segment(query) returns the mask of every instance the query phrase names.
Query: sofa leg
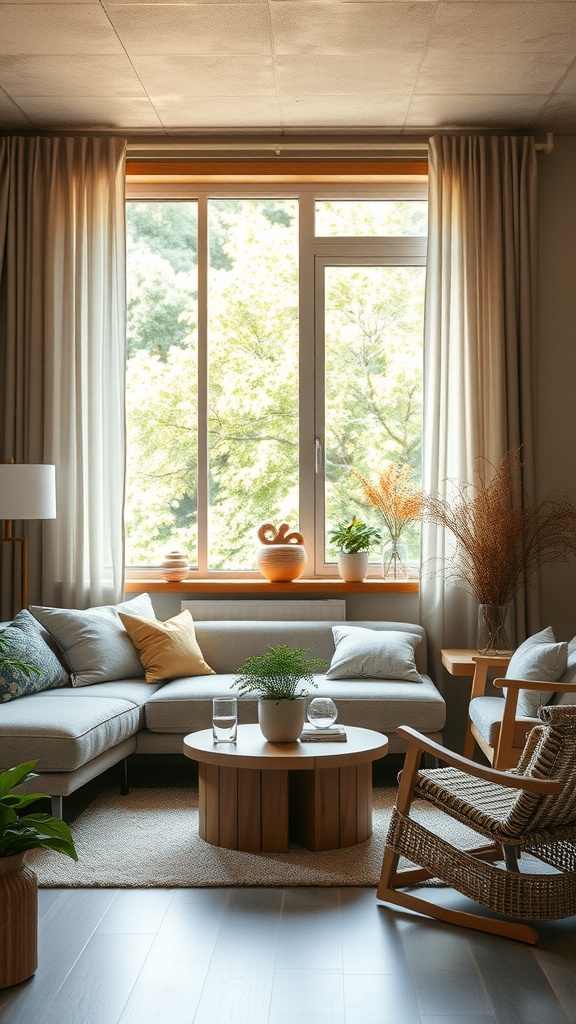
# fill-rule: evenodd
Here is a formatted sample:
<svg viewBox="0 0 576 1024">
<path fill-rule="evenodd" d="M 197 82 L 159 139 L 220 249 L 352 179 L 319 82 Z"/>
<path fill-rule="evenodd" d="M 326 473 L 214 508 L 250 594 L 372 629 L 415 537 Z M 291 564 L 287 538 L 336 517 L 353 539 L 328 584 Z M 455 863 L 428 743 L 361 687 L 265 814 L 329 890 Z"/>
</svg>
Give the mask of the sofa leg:
<svg viewBox="0 0 576 1024">
<path fill-rule="evenodd" d="M 63 796 L 53 796 L 50 798 L 51 806 L 51 816 L 59 818 L 63 818 Z"/>
<path fill-rule="evenodd" d="M 121 768 L 122 772 L 121 781 L 120 791 L 122 796 L 128 795 L 129 791 L 128 772 L 128 759 L 125 757 L 121 763 Z"/>
</svg>

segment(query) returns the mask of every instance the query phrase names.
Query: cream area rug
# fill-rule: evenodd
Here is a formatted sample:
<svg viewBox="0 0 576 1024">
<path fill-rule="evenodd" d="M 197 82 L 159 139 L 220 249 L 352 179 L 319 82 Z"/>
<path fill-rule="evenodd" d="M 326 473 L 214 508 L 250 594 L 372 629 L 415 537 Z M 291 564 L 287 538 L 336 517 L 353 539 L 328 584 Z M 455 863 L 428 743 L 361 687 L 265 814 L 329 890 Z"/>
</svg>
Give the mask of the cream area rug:
<svg viewBox="0 0 576 1024">
<path fill-rule="evenodd" d="M 28 863 L 37 874 L 41 887 L 154 887 L 279 886 L 376 886 L 380 874 L 386 830 L 397 789 L 385 787 L 374 790 L 373 836 L 363 843 L 347 849 L 315 853 L 293 844 L 284 854 L 248 853 L 227 850 L 210 845 L 198 837 L 198 790 L 187 788 L 132 789 L 126 797 L 114 790 L 106 790 L 70 824 L 79 858 L 77 863 L 53 851 L 35 850 L 28 855 Z M 416 815 L 425 823 L 438 829 L 440 820 L 449 821 L 442 813 L 421 802 Z M 462 826 L 451 824 L 472 845 L 479 837 Z"/>
</svg>

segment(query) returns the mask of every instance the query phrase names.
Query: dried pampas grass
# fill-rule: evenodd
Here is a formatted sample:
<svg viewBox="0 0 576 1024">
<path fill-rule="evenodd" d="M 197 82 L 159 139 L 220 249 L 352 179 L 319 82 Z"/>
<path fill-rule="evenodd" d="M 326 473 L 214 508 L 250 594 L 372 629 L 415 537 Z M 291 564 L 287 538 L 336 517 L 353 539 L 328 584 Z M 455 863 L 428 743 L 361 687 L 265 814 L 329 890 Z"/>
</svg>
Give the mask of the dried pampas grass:
<svg viewBox="0 0 576 1024">
<path fill-rule="evenodd" d="M 568 561 L 576 552 L 576 507 L 567 496 L 549 497 L 539 503 L 522 504 L 521 470 L 523 465 L 518 451 L 506 453 L 497 469 L 484 459 L 477 460 L 477 483 L 453 483 L 453 495 L 431 494 L 424 497 L 424 518 L 448 529 L 455 537 L 457 546 L 454 554 L 444 565 L 447 579 L 464 587 L 483 605 L 506 605 L 541 566 L 560 561 Z M 487 479 L 490 469 L 494 474 Z"/>
</svg>

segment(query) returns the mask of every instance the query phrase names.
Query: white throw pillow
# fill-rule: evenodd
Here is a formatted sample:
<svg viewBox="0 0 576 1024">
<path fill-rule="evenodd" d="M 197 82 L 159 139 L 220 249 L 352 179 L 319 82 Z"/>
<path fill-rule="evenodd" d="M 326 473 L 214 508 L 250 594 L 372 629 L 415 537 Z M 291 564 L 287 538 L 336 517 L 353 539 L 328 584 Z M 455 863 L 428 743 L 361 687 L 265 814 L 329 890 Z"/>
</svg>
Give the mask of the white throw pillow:
<svg viewBox="0 0 576 1024">
<path fill-rule="evenodd" d="M 538 680 L 545 682 L 554 682 L 559 680 L 566 671 L 568 647 L 567 642 L 556 642 L 553 631 L 550 626 L 535 634 L 522 643 L 513 654 L 506 672 L 506 678 L 515 679 Z M 544 691 L 519 690 L 517 713 L 522 716 L 536 717 L 540 707 L 550 702 L 554 694 Z"/>
<path fill-rule="evenodd" d="M 565 672 L 561 678 L 561 682 L 576 684 L 576 636 L 568 643 L 568 652 L 566 668 Z M 576 693 L 558 693 L 558 700 L 554 702 L 563 705 L 576 704 Z"/>
<path fill-rule="evenodd" d="M 144 677 L 144 670 L 139 655 L 119 616 L 119 611 L 153 619 L 155 615 L 149 594 L 143 594 L 133 599 L 114 606 L 101 606 L 83 610 L 73 610 L 36 606 L 31 606 L 29 610 L 53 637 L 64 654 L 69 665 L 73 686 L 80 687 L 102 682 Z"/>
<path fill-rule="evenodd" d="M 416 669 L 415 660 L 415 650 L 423 637 L 418 635 L 396 630 L 378 630 L 348 625 L 334 625 L 332 629 L 335 645 L 335 652 L 326 675 L 327 679 L 373 678 L 403 681 L 422 682 L 422 678 Z"/>
</svg>

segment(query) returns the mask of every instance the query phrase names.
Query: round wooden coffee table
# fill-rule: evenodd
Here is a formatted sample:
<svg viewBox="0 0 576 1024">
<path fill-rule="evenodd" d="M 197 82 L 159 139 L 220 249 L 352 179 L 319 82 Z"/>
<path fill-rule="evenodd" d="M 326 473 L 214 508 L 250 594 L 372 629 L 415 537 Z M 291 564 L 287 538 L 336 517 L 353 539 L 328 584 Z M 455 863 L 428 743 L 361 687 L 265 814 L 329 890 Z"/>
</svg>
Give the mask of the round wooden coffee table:
<svg viewBox="0 0 576 1024">
<path fill-rule="evenodd" d="M 214 744 L 211 729 L 193 733 L 184 738 L 184 754 L 199 762 L 199 835 L 213 845 L 250 852 L 286 852 L 291 841 L 315 851 L 347 847 L 362 842 L 372 834 L 372 761 L 387 755 L 388 737 L 368 729 L 346 726 L 347 742 L 328 742 L 273 744 L 265 740 L 258 725 L 240 725 L 236 744 Z"/>
</svg>

